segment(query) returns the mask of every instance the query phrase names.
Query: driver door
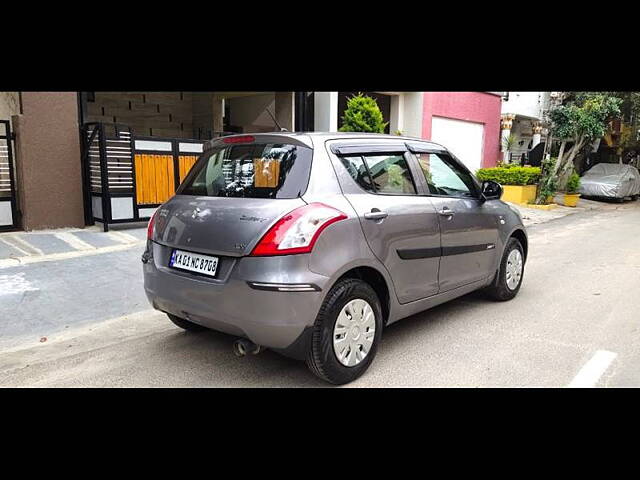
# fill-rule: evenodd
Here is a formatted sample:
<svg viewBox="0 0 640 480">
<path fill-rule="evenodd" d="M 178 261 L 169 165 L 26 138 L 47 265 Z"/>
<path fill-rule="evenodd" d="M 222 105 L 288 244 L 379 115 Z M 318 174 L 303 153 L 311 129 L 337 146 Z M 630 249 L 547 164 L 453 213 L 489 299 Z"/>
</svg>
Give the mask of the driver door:
<svg viewBox="0 0 640 480">
<path fill-rule="evenodd" d="M 494 273 L 496 252 L 496 246 L 498 242 L 498 219 L 493 210 L 480 200 L 479 187 L 468 170 L 447 152 L 415 153 L 429 191 L 429 195 L 438 215 L 441 234 L 441 255 L 439 269 L 439 291 L 444 292 L 485 279 Z"/>
</svg>

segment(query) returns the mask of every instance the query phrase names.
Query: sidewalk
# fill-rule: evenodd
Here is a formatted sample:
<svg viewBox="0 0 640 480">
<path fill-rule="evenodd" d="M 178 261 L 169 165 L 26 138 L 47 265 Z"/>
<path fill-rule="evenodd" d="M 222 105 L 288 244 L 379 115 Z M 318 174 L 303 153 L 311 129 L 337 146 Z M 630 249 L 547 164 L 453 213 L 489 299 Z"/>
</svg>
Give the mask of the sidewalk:
<svg viewBox="0 0 640 480">
<path fill-rule="evenodd" d="M 141 244 L 146 240 L 146 228 L 140 228 L 113 230 L 106 233 L 96 226 L 83 229 L 73 229 L 73 228 L 27 232 L 12 232 L 0 234 L 0 269 L 15 266 L 42 261 L 66 259 L 81 256 L 117 251 Z"/>
<path fill-rule="evenodd" d="M 592 210 L 602 210 L 607 209 L 614 210 L 630 202 L 623 203 L 625 204 L 601 202 L 584 199 L 580 199 L 577 207 L 566 207 L 562 205 L 563 201 L 562 195 L 557 195 L 554 200 L 558 206 L 554 209 L 548 211 L 532 208 L 528 208 L 522 205 L 512 203 L 508 203 L 520 212 L 522 216 L 524 225 L 529 226 L 547 222 L 570 215 Z"/>
</svg>

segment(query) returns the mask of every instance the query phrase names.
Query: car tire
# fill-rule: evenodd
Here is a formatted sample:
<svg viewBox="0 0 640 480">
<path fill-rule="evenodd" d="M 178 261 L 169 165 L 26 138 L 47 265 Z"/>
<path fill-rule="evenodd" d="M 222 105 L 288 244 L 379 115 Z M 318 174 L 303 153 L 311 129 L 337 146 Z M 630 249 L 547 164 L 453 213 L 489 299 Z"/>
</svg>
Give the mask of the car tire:
<svg viewBox="0 0 640 480">
<path fill-rule="evenodd" d="M 176 316 L 171 314 L 167 314 L 170 320 L 177 326 L 187 331 L 196 332 L 207 330 L 207 328 Z"/>
<path fill-rule="evenodd" d="M 328 293 L 321 307 L 315 322 L 312 333 L 311 346 L 308 352 L 306 362 L 310 370 L 316 375 L 327 382 L 338 385 L 346 384 L 360 377 L 367 369 L 374 359 L 381 336 L 383 326 L 381 305 L 378 296 L 370 285 L 360 279 L 346 279 L 338 282 Z M 373 335 L 366 337 L 372 342 L 368 350 L 362 345 L 351 351 L 351 347 L 346 347 L 347 357 L 340 360 L 334 346 L 334 338 L 338 341 L 339 335 L 344 335 L 347 342 L 354 337 L 353 342 L 364 341 L 360 335 L 370 334 L 371 325 L 375 325 Z M 338 324 L 338 330 L 342 329 L 347 333 L 336 333 L 336 326 L 340 316 L 341 321 L 354 322 L 346 331 L 342 323 Z M 357 310 L 362 305 L 362 312 L 369 312 L 364 315 L 357 311 L 350 315 L 348 309 L 353 308 Z M 350 360 L 359 362 L 352 366 L 348 366 L 343 363 Z M 362 300 L 371 307 L 371 311 L 367 310 Z M 357 356 L 363 357 L 358 361 Z M 345 353 L 345 346 L 341 352 Z M 369 325 L 365 330 L 364 325 Z M 374 318 L 369 317 L 373 313 Z"/>
<path fill-rule="evenodd" d="M 493 299 L 499 301 L 505 301 L 513 299 L 518 293 L 522 284 L 524 273 L 525 262 L 524 251 L 520 241 L 512 236 L 507 243 L 497 272 L 491 285 L 484 290 Z M 510 257 L 514 251 L 517 251 L 521 260 L 521 273 L 517 280 L 517 284 L 513 285 L 511 278 L 509 269 Z M 513 254 L 515 255 L 517 259 L 517 254 Z"/>
<path fill-rule="evenodd" d="M 632 195 L 631 198 L 632 201 L 637 201 L 639 197 L 639 195 Z"/>
</svg>

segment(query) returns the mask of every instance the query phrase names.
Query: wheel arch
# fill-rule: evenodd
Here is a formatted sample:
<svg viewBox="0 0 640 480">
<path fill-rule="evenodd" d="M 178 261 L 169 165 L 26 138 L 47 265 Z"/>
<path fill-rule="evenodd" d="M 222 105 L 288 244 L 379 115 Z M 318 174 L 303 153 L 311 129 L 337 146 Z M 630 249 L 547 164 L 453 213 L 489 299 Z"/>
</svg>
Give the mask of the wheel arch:
<svg viewBox="0 0 640 480">
<path fill-rule="evenodd" d="M 352 278 L 360 279 L 370 285 L 376 293 L 380 301 L 383 315 L 383 324 L 386 325 L 390 317 L 391 301 L 391 291 L 383 274 L 375 268 L 370 266 L 358 266 L 350 269 L 343 273 L 334 283 L 334 285 L 343 279 Z"/>
<path fill-rule="evenodd" d="M 525 262 L 526 261 L 528 254 L 528 239 L 526 233 L 521 229 L 515 229 L 511 234 L 509 238 L 514 238 L 518 240 L 521 244 L 523 248 L 524 258 Z"/>
</svg>

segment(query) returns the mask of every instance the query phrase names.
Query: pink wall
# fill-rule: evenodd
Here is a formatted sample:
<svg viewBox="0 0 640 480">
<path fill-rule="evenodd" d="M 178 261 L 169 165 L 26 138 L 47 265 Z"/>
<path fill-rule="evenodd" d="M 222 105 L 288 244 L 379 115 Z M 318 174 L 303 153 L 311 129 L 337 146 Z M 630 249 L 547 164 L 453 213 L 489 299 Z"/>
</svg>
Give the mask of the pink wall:
<svg viewBox="0 0 640 480">
<path fill-rule="evenodd" d="M 437 116 L 485 124 L 482 164 L 483 167 L 495 166 L 500 156 L 500 129 L 501 107 L 501 97 L 492 94 L 480 92 L 424 92 L 423 125 L 422 137 L 426 139 L 431 139 L 432 116 Z"/>
</svg>

